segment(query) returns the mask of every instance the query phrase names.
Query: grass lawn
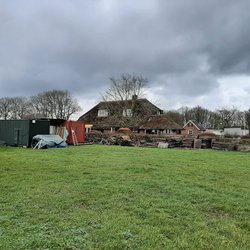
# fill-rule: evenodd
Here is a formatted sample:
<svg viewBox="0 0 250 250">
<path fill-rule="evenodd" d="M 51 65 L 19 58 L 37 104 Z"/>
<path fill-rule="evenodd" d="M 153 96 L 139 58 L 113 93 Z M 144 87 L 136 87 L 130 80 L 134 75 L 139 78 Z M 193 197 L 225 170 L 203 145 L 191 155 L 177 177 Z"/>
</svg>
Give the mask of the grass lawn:
<svg viewBox="0 0 250 250">
<path fill-rule="evenodd" d="M 250 153 L 214 151 L 134 148 L 114 146 L 93 146 L 72 147 L 61 149 L 38 150 L 0 147 L 0 249 L 161 249 L 250 249 Z"/>
</svg>

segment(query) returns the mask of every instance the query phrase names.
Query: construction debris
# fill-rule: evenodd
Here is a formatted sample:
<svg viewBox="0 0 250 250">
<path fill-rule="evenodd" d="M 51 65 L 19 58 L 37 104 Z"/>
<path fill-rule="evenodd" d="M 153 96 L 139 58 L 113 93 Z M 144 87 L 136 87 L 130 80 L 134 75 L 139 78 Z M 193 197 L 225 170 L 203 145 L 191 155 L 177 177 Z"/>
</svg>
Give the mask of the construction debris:
<svg viewBox="0 0 250 250">
<path fill-rule="evenodd" d="M 194 139 L 194 149 L 201 149 L 202 144 L 202 140 L 200 139 Z"/>
<path fill-rule="evenodd" d="M 159 142 L 158 144 L 158 148 L 168 148 L 168 143 Z"/>
<path fill-rule="evenodd" d="M 129 146 L 134 146 L 132 142 L 132 141 L 129 136 L 125 135 L 114 135 L 112 136 L 111 136 L 107 138 L 103 138 L 100 140 L 100 144 L 111 145 Z"/>
<path fill-rule="evenodd" d="M 188 148 L 193 148 L 194 146 L 194 139 L 192 138 L 184 138 L 182 141 L 182 143 L 181 147 Z"/>
<path fill-rule="evenodd" d="M 235 147 L 236 150 L 239 151 L 246 152 L 250 152 L 250 145 L 244 144 L 237 144 Z"/>
<path fill-rule="evenodd" d="M 214 141 L 212 144 L 212 149 L 220 150 L 224 150 L 231 151 L 236 150 L 236 145 L 235 143 L 219 142 Z"/>
<path fill-rule="evenodd" d="M 180 136 L 176 135 L 166 135 L 164 136 L 144 134 L 134 133 L 129 133 L 125 135 L 124 133 L 102 133 L 98 132 L 100 133 L 95 133 L 89 136 L 90 142 L 95 143 L 109 145 L 135 146 L 155 148 L 181 148 L 204 149 L 209 149 L 226 150 L 230 151 L 234 150 L 241 151 L 250 151 L 250 139 L 246 138 L 242 139 L 242 140 L 230 138 L 223 138 L 216 136 L 210 137 L 207 135 L 199 138 L 185 137 Z"/>
<path fill-rule="evenodd" d="M 168 144 L 168 147 L 171 148 L 181 147 L 182 143 L 182 139 L 180 138 L 176 138 L 178 139 L 171 139 L 167 140 Z"/>
</svg>

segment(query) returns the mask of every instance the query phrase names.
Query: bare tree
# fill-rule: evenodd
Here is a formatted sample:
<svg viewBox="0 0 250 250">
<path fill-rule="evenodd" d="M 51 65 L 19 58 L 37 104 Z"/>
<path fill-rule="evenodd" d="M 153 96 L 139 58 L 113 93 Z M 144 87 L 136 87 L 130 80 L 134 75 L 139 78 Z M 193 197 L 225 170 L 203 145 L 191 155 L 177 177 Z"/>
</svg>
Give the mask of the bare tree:
<svg viewBox="0 0 250 250">
<path fill-rule="evenodd" d="M 206 128 L 211 127 L 211 118 L 212 112 L 198 105 L 198 106 L 191 108 L 185 106 L 180 108 L 176 111 L 168 111 L 167 113 L 171 114 L 173 116 L 172 119 L 180 124 L 184 124 L 191 120 L 198 122 L 201 125 Z"/>
<path fill-rule="evenodd" d="M 9 119 L 11 116 L 11 98 L 9 97 L 2 97 L 4 98 L 0 98 L 0 118 L 4 119 L 5 120 Z"/>
<path fill-rule="evenodd" d="M 47 101 L 45 97 L 45 91 L 44 93 L 40 93 L 35 96 L 33 96 L 29 99 L 31 99 L 32 113 L 36 115 L 40 115 L 44 117 L 49 118 L 48 106 Z"/>
<path fill-rule="evenodd" d="M 100 103 L 99 110 L 105 112 L 107 117 L 106 121 L 117 127 L 127 126 L 125 127 L 136 128 L 140 124 L 142 120 L 156 114 L 161 113 L 157 107 L 151 104 L 148 100 L 144 98 L 146 90 L 148 86 L 148 79 L 141 75 L 133 74 L 121 74 L 119 78 L 110 77 L 110 86 L 105 92 L 103 96 L 102 95 L 103 102 Z"/>
<path fill-rule="evenodd" d="M 116 79 L 113 77 L 110 78 L 111 84 L 109 88 L 106 91 L 103 97 L 104 101 L 123 101 L 128 100 L 133 98 L 133 96 L 137 96 L 139 98 L 143 97 L 145 90 L 147 87 L 148 79 L 140 75 L 130 74 L 121 74 L 120 78 Z"/>
<path fill-rule="evenodd" d="M 43 117 L 52 118 L 63 119 L 68 120 L 71 115 L 81 110 L 81 109 L 76 99 L 73 98 L 71 94 L 67 91 L 55 90 L 51 90 L 53 91 L 47 91 L 31 97 L 31 101 L 33 108 L 34 113 L 39 114 L 45 116 Z"/>
<path fill-rule="evenodd" d="M 175 111 L 164 111 L 167 115 L 180 124 L 182 120 L 184 124 L 189 120 L 195 120 L 205 128 L 222 129 L 226 127 L 230 127 L 235 126 L 244 128 L 245 127 L 250 128 L 250 109 L 247 111 L 240 111 L 237 107 L 233 106 L 230 108 L 226 107 L 213 111 L 206 109 L 200 106 L 197 106 L 192 108 L 186 107 L 182 107 Z"/>
<path fill-rule="evenodd" d="M 24 97 L 12 97 L 10 101 L 11 110 L 10 114 L 10 118 L 15 119 L 22 119 L 27 115 L 29 114 L 30 110 L 30 104 L 28 99 Z"/>
<path fill-rule="evenodd" d="M 24 97 L 5 97 L 0 99 L 0 118 L 5 119 L 22 119 L 28 114 L 30 105 L 28 99 Z"/>
<path fill-rule="evenodd" d="M 132 114 L 132 112 L 135 117 L 137 105 L 137 100 L 143 97 L 147 87 L 148 79 L 143 77 L 142 75 L 130 74 L 120 74 L 120 78 L 116 78 L 112 77 L 110 79 L 111 83 L 109 88 L 105 92 L 103 96 L 104 104 L 104 108 L 107 109 L 109 114 L 119 119 L 126 120 L 125 123 L 127 123 Z M 114 104 L 115 101 L 115 106 Z"/>
<path fill-rule="evenodd" d="M 222 129 L 221 117 L 220 116 L 218 112 L 216 112 L 210 111 L 210 115 L 209 122 L 210 126 L 208 127 L 215 129 Z"/>
<path fill-rule="evenodd" d="M 190 110 L 190 108 L 186 106 L 182 106 L 184 107 L 179 108 L 177 111 L 181 114 L 183 122 L 181 123 L 186 124 L 190 119 L 191 121 L 192 117 L 189 110 Z"/>
<path fill-rule="evenodd" d="M 178 111 L 173 110 L 169 110 L 164 112 L 165 116 L 166 116 L 171 119 L 177 123 L 182 126 L 186 123 L 184 123 L 184 118 L 182 114 Z"/>
<path fill-rule="evenodd" d="M 197 121 L 197 122 L 205 128 L 211 127 L 210 122 L 210 116 L 211 114 L 209 110 L 201 107 L 199 105 L 189 110 L 189 113 L 193 120 Z"/>
<path fill-rule="evenodd" d="M 250 132 L 250 109 L 247 109 L 249 110 L 245 112 L 245 121 L 246 125 Z"/>
<path fill-rule="evenodd" d="M 228 109 L 230 108 L 224 108 L 217 110 L 218 116 L 219 114 L 220 120 L 221 128 L 231 127 L 234 126 L 234 122 L 236 111 L 237 113 L 237 108 L 233 107 L 232 108 Z"/>
<path fill-rule="evenodd" d="M 233 125 L 239 127 L 243 128 L 246 127 L 246 121 L 245 112 L 244 111 L 236 110 L 235 114 L 234 115 Z"/>
</svg>

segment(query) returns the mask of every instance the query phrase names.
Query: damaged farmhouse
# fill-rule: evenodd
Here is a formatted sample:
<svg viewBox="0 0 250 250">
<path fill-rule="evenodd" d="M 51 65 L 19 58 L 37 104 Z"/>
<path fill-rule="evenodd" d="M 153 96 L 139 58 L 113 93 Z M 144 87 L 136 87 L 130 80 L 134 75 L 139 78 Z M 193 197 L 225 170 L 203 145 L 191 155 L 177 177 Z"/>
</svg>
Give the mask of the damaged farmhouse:
<svg viewBox="0 0 250 250">
<path fill-rule="evenodd" d="M 180 134 L 182 127 L 169 118 L 164 115 L 162 110 L 145 98 L 138 98 L 135 94 L 130 100 L 114 101 L 108 101 L 99 103 L 79 118 L 79 121 L 83 121 L 86 125 L 86 127 L 91 128 L 91 130 L 95 130 L 103 132 L 113 132 L 117 131 L 122 128 L 127 128 L 134 132 L 144 133 L 151 134 Z M 90 128 L 89 130 L 86 132 L 90 132 Z"/>
</svg>

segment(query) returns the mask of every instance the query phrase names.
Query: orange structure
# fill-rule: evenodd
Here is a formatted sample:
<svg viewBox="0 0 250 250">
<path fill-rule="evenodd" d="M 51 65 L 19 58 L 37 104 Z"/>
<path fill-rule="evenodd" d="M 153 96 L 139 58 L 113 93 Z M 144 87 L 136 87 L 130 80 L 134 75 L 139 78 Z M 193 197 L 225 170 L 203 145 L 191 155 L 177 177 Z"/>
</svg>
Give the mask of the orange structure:
<svg viewBox="0 0 250 250">
<path fill-rule="evenodd" d="M 73 135 L 71 134 L 75 133 L 76 137 L 78 143 L 84 143 L 85 141 L 85 124 L 83 122 L 75 121 L 66 121 L 64 124 L 69 134 L 68 133 L 67 142 L 69 144 L 74 144 L 73 137 Z"/>
</svg>

